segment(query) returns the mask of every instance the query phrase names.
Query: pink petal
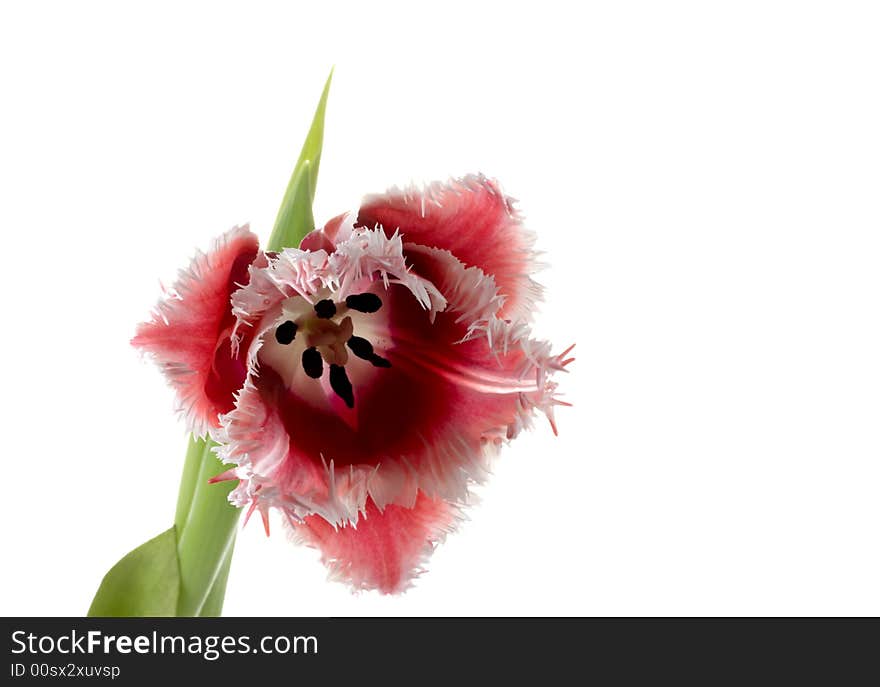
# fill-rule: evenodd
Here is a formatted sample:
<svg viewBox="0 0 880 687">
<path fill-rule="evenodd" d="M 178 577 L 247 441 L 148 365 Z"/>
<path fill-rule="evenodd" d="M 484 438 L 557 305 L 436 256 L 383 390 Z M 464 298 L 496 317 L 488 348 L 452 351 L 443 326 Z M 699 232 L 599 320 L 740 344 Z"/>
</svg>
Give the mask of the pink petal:
<svg viewBox="0 0 880 687">
<path fill-rule="evenodd" d="M 357 216 L 359 224 L 371 228 L 379 224 L 388 232 L 400 231 L 405 241 L 448 250 L 465 265 L 477 267 L 495 279 L 499 292 L 507 298 L 498 316 L 528 321 L 541 292 L 539 285 L 528 276 L 536 269 L 533 249 L 534 237 L 523 225 L 519 214 L 514 208 L 512 199 L 504 195 L 496 182 L 481 175 L 471 175 L 460 179 L 453 179 L 446 183 L 436 182 L 422 189 L 392 190 L 385 194 L 368 196 L 364 201 Z"/>
<path fill-rule="evenodd" d="M 452 529 L 457 517 L 457 509 L 442 501 L 420 494 L 412 508 L 390 505 L 381 510 L 371 500 L 367 501 L 365 510 L 355 522 L 336 529 L 320 516 L 310 516 L 302 523 L 293 525 L 296 536 L 303 542 L 321 551 L 322 561 L 331 569 L 331 577 L 349 583 L 356 589 L 376 589 L 387 594 L 404 591 L 422 570 L 422 565 L 435 547 Z"/>
<path fill-rule="evenodd" d="M 179 409 L 184 415 L 189 429 L 199 435 L 219 425 L 218 414 L 228 412 L 234 407 L 234 393 L 240 389 L 245 379 L 246 369 L 245 363 L 233 355 L 230 337 L 235 320 L 230 307 L 230 294 L 248 280 L 248 267 L 258 256 L 258 239 L 246 226 L 233 228 L 216 240 L 208 253 L 198 253 L 159 302 L 151 319 L 138 327 L 132 344 L 153 356 L 175 390 Z"/>
<path fill-rule="evenodd" d="M 300 250 L 307 250 L 312 251 L 323 250 L 329 253 L 333 252 L 335 245 L 343 239 L 340 235 L 340 229 L 349 216 L 347 212 L 333 218 L 327 222 L 323 228 L 315 229 L 304 237 L 299 246 Z M 347 231 L 344 238 L 348 238 Z"/>
</svg>

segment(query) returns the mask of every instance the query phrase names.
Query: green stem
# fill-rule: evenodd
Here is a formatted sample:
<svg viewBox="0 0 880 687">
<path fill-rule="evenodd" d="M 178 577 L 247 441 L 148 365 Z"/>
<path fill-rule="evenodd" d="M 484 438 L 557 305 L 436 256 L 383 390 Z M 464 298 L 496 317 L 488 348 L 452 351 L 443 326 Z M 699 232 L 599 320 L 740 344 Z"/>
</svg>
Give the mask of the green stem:
<svg viewBox="0 0 880 687">
<path fill-rule="evenodd" d="M 178 532 L 182 531 L 189 514 L 197 479 L 201 466 L 205 446 L 205 442 L 190 436 L 179 489 L 177 505 L 174 522 Z"/>
<path fill-rule="evenodd" d="M 180 576 L 180 594 L 178 600 L 178 616 L 196 616 L 222 606 L 222 597 L 225 590 L 225 580 L 232 554 L 240 511 L 228 503 L 228 495 L 235 485 L 234 481 L 210 485 L 208 479 L 228 469 L 217 458 L 211 449 L 217 445 L 209 440 L 193 440 L 188 451 L 184 475 L 184 481 L 193 474 L 189 459 L 201 448 L 198 468 L 191 491 L 182 483 L 180 492 L 181 500 L 178 504 L 177 535 Z M 185 508 L 186 498 L 189 493 L 189 508 Z M 213 597 L 211 607 L 207 607 L 209 597 Z M 188 511 L 185 518 L 180 515 L 184 509 Z"/>
<path fill-rule="evenodd" d="M 205 617 L 220 617 L 222 613 L 229 571 L 233 555 L 233 550 L 231 546 L 228 553 L 224 558 L 218 575 L 200 612 L 200 616 Z"/>
</svg>

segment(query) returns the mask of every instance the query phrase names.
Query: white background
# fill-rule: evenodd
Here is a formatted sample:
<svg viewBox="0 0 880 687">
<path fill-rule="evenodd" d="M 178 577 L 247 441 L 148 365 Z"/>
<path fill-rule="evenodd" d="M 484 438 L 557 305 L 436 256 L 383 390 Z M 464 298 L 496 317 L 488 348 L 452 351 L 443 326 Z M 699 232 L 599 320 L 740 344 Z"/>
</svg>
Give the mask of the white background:
<svg viewBox="0 0 880 687">
<path fill-rule="evenodd" d="M 506 450 L 469 523 L 439 548 L 416 587 L 401 597 L 353 593 L 326 580 L 316 552 L 289 544 L 280 529 L 268 541 L 254 522 L 241 534 L 226 597 L 230 615 L 493 614 L 880 614 L 878 524 L 880 373 L 878 234 L 880 227 L 880 22 L 873 2 L 486 3 L 218 4 L 5 2 L 0 10 L 0 218 L 2 225 L 2 574 L 0 614 L 83 615 L 104 572 L 125 552 L 170 525 L 186 438 L 163 380 L 127 343 L 176 269 L 226 228 L 248 220 L 265 241 L 328 69 L 336 64 L 316 206 L 318 221 L 356 206 L 361 195 L 394 184 L 483 170 L 518 198 L 551 268 L 540 275 L 549 295 L 535 326 L 561 348 L 576 341 L 578 359 L 563 382 L 573 409 L 559 411 L 559 438 L 543 423 Z"/>
</svg>

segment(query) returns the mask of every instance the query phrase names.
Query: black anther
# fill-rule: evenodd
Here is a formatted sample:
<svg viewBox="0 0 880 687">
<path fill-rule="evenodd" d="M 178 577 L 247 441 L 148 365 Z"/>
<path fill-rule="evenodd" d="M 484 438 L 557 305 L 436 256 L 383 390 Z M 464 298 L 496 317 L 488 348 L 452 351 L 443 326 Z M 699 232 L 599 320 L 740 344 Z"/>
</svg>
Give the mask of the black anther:
<svg viewBox="0 0 880 687">
<path fill-rule="evenodd" d="M 275 335 L 276 340 L 279 344 L 288 345 L 294 340 L 297 330 L 297 325 L 292 321 L 288 320 L 276 328 Z"/>
<path fill-rule="evenodd" d="M 304 349 L 302 356 L 302 368 L 309 377 L 316 379 L 322 377 L 323 368 L 323 364 L 321 355 L 315 347 Z"/>
<path fill-rule="evenodd" d="M 370 362 L 373 366 L 383 368 L 390 368 L 392 364 L 388 360 L 374 353 L 373 345 L 367 340 L 361 337 L 355 336 L 351 336 L 347 343 L 348 347 L 357 357 Z"/>
<path fill-rule="evenodd" d="M 373 353 L 373 346 L 368 340 L 358 336 L 351 336 L 347 342 L 348 348 L 358 357 L 368 361 Z"/>
<path fill-rule="evenodd" d="M 372 354 L 368 359 L 371 364 L 376 367 L 383 368 L 390 368 L 392 363 L 388 360 L 376 354 Z"/>
<path fill-rule="evenodd" d="M 314 310 L 318 318 L 325 319 L 331 319 L 336 313 L 336 305 L 331 299 L 323 299 L 314 305 Z"/>
<path fill-rule="evenodd" d="M 353 389 L 344 367 L 336 364 L 330 364 L 330 385 L 333 390 L 345 403 L 350 408 L 354 408 L 354 402 Z"/>
<path fill-rule="evenodd" d="M 373 313 L 379 310 L 382 306 L 382 302 L 378 295 L 371 293 L 362 293 L 348 296 L 345 302 L 348 307 L 354 310 L 365 313 Z"/>
</svg>

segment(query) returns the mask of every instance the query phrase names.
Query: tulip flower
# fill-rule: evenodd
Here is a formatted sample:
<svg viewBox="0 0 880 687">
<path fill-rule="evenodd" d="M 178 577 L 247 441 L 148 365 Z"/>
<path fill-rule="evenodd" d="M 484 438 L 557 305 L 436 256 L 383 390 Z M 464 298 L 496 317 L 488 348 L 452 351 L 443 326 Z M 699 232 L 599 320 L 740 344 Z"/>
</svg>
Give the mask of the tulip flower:
<svg viewBox="0 0 880 687">
<path fill-rule="evenodd" d="M 318 549 L 332 576 L 356 588 L 401 593 L 421 571 L 428 556 L 460 519 L 472 484 L 484 482 L 500 447 L 530 425 L 536 412 L 546 415 L 555 434 L 554 408 L 561 404 L 555 378 L 572 360 L 531 335 L 529 319 L 542 290 L 531 277 L 535 269 L 533 238 L 511 200 L 494 180 L 477 175 L 367 197 L 357 211 L 341 214 L 314 230 L 310 210 L 317 164 L 305 159 L 308 140 L 279 217 L 287 217 L 293 200 L 310 207 L 297 232 L 279 232 L 283 237 L 300 236 L 299 245 L 279 244 L 278 224 L 265 251 L 248 227 L 236 227 L 219 237 L 208 252 L 198 254 L 161 299 L 151 319 L 138 327 L 133 344 L 154 358 L 176 392 L 177 405 L 192 435 L 207 438 L 193 450 L 201 461 L 195 492 L 224 488 L 231 505 L 251 515 L 258 511 L 269 535 L 269 511 L 276 510 L 296 540 Z M 195 586 L 193 609 L 202 612 L 224 570 L 210 564 Z M 219 474 L 206 475 L 203 463 L 212 449 L 226 466 Z M 192 521 L 193 505 L 185 502 L 175 541 Z M 178 600 L 190 595 L 182 578 Z"/>
</svg>

